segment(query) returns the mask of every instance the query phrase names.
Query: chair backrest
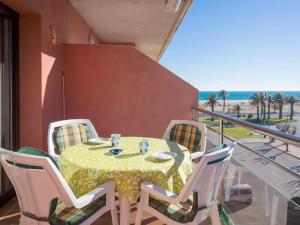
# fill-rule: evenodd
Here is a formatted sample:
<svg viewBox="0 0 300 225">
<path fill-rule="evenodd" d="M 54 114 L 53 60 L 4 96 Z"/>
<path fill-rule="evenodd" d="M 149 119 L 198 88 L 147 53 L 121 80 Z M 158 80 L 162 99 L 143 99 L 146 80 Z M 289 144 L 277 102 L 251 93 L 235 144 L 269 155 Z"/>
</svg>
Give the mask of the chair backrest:
<svg viewBox="0 0 300 225">
<path fill-rule="evenodd" d="M 220 185 L 224 173 L 229 164 L 236 143 L 233 143 L 229 145 L 222 145 L 218 146 L 211 151 L 202 156 L 188 180 L 185 186 L 178 196 L 182 201 L 186 201 L 191 193 L 192 192 L 197 192 L 198 196 L 198 208 L 208 207 L 217 199 Z"/>
<path fill-rule="evenodd" d="M 163 138 L 163 139 L 173 141 L 186 147 L 192 152 L 198 151 L 202 151 L 204 152 L 206 148 L 206 129 L 207 129 L 205 124 L 199 122 L 187 120 L 172 120 L 169 124 L 164 133 Z M 169 136 L 174 136 L 171 140 Z M 181 129 L 185 129 L 179 131 L 178 128 Z M 182 125 L 184 126 L 179 126 Z M 200 136 L 200 141 L 199 139 Z"/>
<path fill-rule="evenodd" d="M 48 151 L 50 155 L 56 158 L 58 157 L 63 149 L 64 145 L 60 146 L 57 146 L 54 139 L 56 138 L 54 136 L 56 132 L 61 132 L 60 133 L 60 138 L 62 142 L 67 143 L 68 142 L 64 142 L 66 138 L 62 136 L 64 131 L 63 128 L 68 126 L 72 126 L 76 128 L 77 128 L 78 132 L 78 133 L 82 132 L 79 130 L 84 129 L 88 129 L 90 136 L 90 138 L 94 138 L 98 137 L 97 131 L 95 129 L 93 125 L 89 119 L 71 119 L 69 120 L 65 120 L 54 122 L 49 124 L 48 135 Z M 78 144 L 78 142 L 82 139 L 78 138 L 77 140 L 73 140 L 74 144 Z M 76 135 L 77 134 L 73 132 L 73 134 L 75 134 Z M 58 131 L 58 129 L 62 129 L 60 130 Z M 86 137 L 83 138 L 87 139 Z M 64 129 L 67 130 L 69 129 Z"/>
<path fill-rule="evenodd" d="M 15 189 L 21 212 L 28 215 L 34 216 L 38 218 L 48 218 L 51 205 L 55 201 L 54 199 L 58 198 L 68 207 L 72 207 L 76 198 L 74 194 L 62 176 L 58 169 L 50 159 L 45 157 L 28 155 L 7 150 L 0 148 L 0 157 L 1 163 Z"/>
</svg>

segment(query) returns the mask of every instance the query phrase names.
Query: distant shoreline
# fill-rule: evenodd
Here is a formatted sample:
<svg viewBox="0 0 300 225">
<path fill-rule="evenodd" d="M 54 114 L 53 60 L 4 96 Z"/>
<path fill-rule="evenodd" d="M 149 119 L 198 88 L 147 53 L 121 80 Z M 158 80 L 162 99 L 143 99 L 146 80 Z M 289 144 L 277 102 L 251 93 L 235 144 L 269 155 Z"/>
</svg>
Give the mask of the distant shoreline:
<svg viewBox="0 0 300 225">
<path fill-rule="evenodd" d="M 227 91 L 228 97 L 227 95 L 227 100 L 232 101 L 234 100 L 239 101 L 245 101 L 249 100 L 251 96 L 255 93 L 258 93 L 263 92 L 268 94 L 269 95 L 273 96 L 278 93 L 282 93 L 287 96 L 294 96 L 298 99 L 300 99 L 300 91 Z M 219 93 L 219 91 L 200 91 L 198 95 L 198 97 L 200 101 L 205 100 L 209 97 L 209 95 L 213 93 L 218 95 Z M 221 97 L 218 96 L 218 97 L 220 101 L 222 100 Z"/>
<path fill-rule="evenodd" d="M 229 113 L 228 112 L 232 114 L 233 106 L 238 104 L 241 106 L 241 110 L 240 113 L 243 114 L 254 114 L 255 117 L 256 113 L 256 106 L 254 106 L 250 104 L 250 100 L 226 100 L 225 113 Z M 223 102 L 220 98 L 218 101 L 220 105 L 216 105 L 215 108 L 215 112 L 223 112 Z M 207 110 L 211 110 L 211 108 L 209 106 L 205 107 L 204 104 L 207 100 L 199 100 L 199 105 L 202 107 L 206 108 Z M 283 112 L 285 114 L 290 112 L 290 106 L 288 105 L 284 105 Z M 295 104 L 294 109 L 295 113 L 300 113 L 300 104 L 298 103 L 299 104 Z M 272 109 L 271 108 L 271 113 L 274 114 L 274 110 Z M 278 113 L 278 110 L 276 110 L 276 113 Z"/>
</svg>

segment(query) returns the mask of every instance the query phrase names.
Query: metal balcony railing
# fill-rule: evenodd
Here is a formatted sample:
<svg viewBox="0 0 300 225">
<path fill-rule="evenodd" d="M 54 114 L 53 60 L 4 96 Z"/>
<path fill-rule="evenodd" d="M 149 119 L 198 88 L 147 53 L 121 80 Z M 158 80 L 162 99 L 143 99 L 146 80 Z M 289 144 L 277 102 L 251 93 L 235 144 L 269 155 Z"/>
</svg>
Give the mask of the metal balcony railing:
<svg viewBox="0 0 300 225">
<path fill-rule="evenodd" d="M 191 107 L 194 111 L 193 115 L 195 116 L 195 111 L 197 111 L 220 119 L 222 128 L 224 124 L 223 122 L 225 121 L 250 129 L 267 136 L 274 137 L 274 138 L 284 140 L 284 141 L 295 145 L 300 146 L 300 137 L 293 135 L 281 132 L 271 129 L 267 128 L 263 126 L 248 122 L 236 119 L 221 113 L 212 112 L 207 110 L 200 107 Z M 223 129 L 221 129 L 222 133 Z"/>
<path fill-rule="evenodd" d="M 199 112 L 220 120 L 218 130 L 208 126 L 207 141 L 213 145 L 234 141 L 239 143 L 234 153 L 228 170 L 223 180 L 222 188 L 220 196 L 220 200 L 226 212 L 229 216 L 228 224 L 241 225 L 248 225 L 252 224 L 261 225 L 300 225 L 300 159 L 292 155 L 285 151 L 270 146 L 268 142 L 251 144 L 245 143 L 241 140 L 228 136 L 224 132 L 226 122 L 234 125 L 246 128 L 262 135 L 262 139 L 266 140 L 270 137 L 279 140 L 287 145 L 292 145 L 300 148 L 300 137 L 284 133 L 259 125 L 233 118 L 225 114 L 212 112 L 199 107 L 192 107 L 193 111 L 193 119 L 199 122 Z"/>
</svg>

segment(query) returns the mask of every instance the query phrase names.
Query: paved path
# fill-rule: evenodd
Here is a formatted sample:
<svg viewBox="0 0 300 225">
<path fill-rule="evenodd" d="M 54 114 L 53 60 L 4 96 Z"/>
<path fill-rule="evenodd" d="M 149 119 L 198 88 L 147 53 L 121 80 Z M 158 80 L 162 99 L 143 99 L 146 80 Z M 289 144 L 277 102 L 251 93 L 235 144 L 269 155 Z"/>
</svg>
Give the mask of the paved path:
<svg viewBox="0 0 300 225">
<path fill-rule="evenodd" d="M 300 159 L 295 157 L 260 140 L 257 142 L 250 140 L 245 147 L 238 145 L 233 155 L 229 169 L 228 177 L 224 179 L 225 190 L 233 183 L 226 184 L 234 177 L 233 184 L 247 184 L 252 188 L 253 200 L 251 204 L 245 205 L 230 201 L 225 203 L 225 207 L 235 225 L 268 225 L 272 224 L 277 225 L 290 224 L 287 220 L 293 218 L 288 209 L 292 205 L 295 209 L 295 204 L 289 200 L 296 196 L 300 196 L 300 174 L 295 167 L 300 166 Z M 208 148 L 219 143 L 219 135 L 209 129 L 208 134 Z M 281 165 L 279 167 L 271 161 Z M 288 171 L 293 169 L 293 173 Z M 225 138 L 225 142 L 229 141 Z M 299 224 L 297 222 L 292 224 Z"/>
<path fill-rule="evenodd" d="M 300 159 L 286 152 L 285 150 L 276 148 L 277 147 L 266 143 L 247 143 L 245 145 L 253 150 L 258 154 L 263 156 L 285 168 L 294 173 L 300 176 Z M 281 144 L 280 147 L 285 148 L 287 148 Z"/>
<path fill-rule="evenodd" d="M 300 176 L 300 149 L 298 146 L 294 146 L 289 144 L 288 149 L 289 149 L 288 153 L 286 150 L 286 145 L 282 142 L 277 140 L 273 143 L 269 143 L 269 139 L 267 138 L 265 139 L 252 139 L 254 140 L 246 139 L 239 139 L 239 141 L 243 143 L 243 145 L 247 146 L 258 154 L 269 159 L 269 160 L 273 161 L 296 175 Z M 210 139 L 217 144 L 219 140 L 219 135 L 214 132 L 210 130 L 209 135 Z"/>
<path fill-rule="evenodd" d="M 295 196 L 300 196 L 300 160 L 288 154 L 277 149 L 271 149 L 267 146 L 262 143 L 254 144 L 256 143 L 247 144 L 247 146 L 254 150 L 254 152 L 247 149 L 243 147 L 238 145 L 234 153 L 233 157 L 233 161 L 253 174 L 259 178 L 288 199 L 290 199 Z M 219 141 L 218 134 L 212 131 L 208 131 L 207 137 L 209 142 L 216 145 Z M 280 166 L 274 165 L 276 164 L 270 162 L 270 160 L 280 164 Z M 287 169 L 287 170 L 280 167 L 281 166 Z"/>
</svg>

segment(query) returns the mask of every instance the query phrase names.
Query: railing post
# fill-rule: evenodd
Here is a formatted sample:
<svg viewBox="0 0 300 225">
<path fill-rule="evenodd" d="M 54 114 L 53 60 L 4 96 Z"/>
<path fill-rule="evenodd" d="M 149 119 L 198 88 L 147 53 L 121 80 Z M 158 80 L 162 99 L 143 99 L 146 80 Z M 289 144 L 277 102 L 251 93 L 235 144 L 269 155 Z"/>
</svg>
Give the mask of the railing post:
<svg viewBox="0 0 300 225">
<path fill-rule="evenodd" d="M 192 105 L 191 109 L 192 107 L 192 120 L 198 122 L 199 122 L 199 113 L 196 107 Z"/>
<path fill-rule="evenodd" d="M 192 106 L 192 120 L 195 121 L 195 110 Z"/>
<path fill-rule="evenodd" d="M 221 118 L 220 120 L 220 124 L 219 127 L 220 125 L 219 132 L 219 144 L 224 144 L 224 122 Z"/>
</svg>

